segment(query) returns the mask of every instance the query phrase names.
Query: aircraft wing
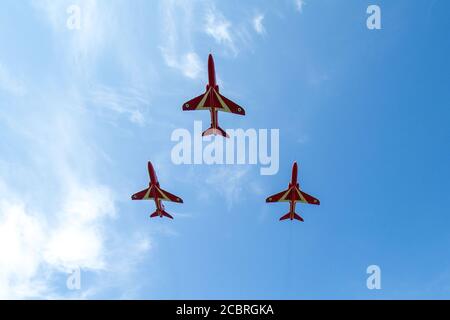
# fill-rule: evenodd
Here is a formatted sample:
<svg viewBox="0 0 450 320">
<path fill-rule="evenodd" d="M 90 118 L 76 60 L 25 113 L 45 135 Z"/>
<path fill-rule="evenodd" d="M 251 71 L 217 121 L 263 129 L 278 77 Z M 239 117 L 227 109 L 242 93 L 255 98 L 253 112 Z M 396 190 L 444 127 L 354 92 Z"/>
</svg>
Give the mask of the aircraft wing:
<svg viewBox="0 0 450 320">
<path fill-rule="evenodd" d="M 208 110 L 212 107 L 216 108 L 218 112 L 219 111 L 227 112 L 240 115 L 245 115 L 245 110 L 240 106 L 234 102 L 222 95 L 218 93 L 215 89 L 209 88 L 206 93 L 203 94 L 183 104 L 183 111 Z M 208 99 L 209 96 L 213 99 Z M 211 90 L 213 90 L 211 96 Z"/>
<path fill-rule="evenodd" d="M 179 197 L 172 194 L 167 191 L 164 190 L 160 188 L 157 189 L 157 190 L 161 199 L 164 200 L 172 202 L 181 203 L 183 203 L 183 200 Z"/>
<path fill-rule="evenodd" d="M 218 109 L 218 110 L 235 114 L 241 115 L 245 115 L 245 110 L 240 106 L 234 102 L 222 95 L 215 91 L 213 92 L 215 93 L 221 108 L 222 109 Z"/>
<path fill-rule="evenodd" d="M 304 201 L 301 201 L 310 204 L 316 205 L 320 205 L 320 201 L 312 196 L 302 191 L 299 191 Z"/>
<path fill-rule="evenodd" d="M 271 196 L 266 199 L 266 202 L 270 203 L 277 202 L 285 202 L 289 201 L 289 197 L 291 189 L 289 189 L 276 194 L 275 194 Z"/>
<path fill-rule="evenodd" d="M 132 200 L 149 200 L 154 198 L 152 191 L 151 193 L 151 188 L 147 188 L 147 189 L 141 191 L 133 195 L 132 196 Z"/>
<path fill-rule="evenodd" d="M 211 89 L 210 88 L 207 92 L 183 104 L 183 108 L 182 106 L 183 111 L 207 110 L 209 108 L 205 106 L 207 101 L 208 95 Z"/>
<path fill-rule="evenodd" d="M 292 195 L 294 195 L 293 200 L 297 202 L 299 202 L 316 205 L 320 205 L 320 201 L 317 199 L 302 191 L 295 187 L 294 187 L 271 196 L 267 198 L 266 202 L 270 203 L 275 202 L 288 202 L 292 200 Z"/>
</svg>

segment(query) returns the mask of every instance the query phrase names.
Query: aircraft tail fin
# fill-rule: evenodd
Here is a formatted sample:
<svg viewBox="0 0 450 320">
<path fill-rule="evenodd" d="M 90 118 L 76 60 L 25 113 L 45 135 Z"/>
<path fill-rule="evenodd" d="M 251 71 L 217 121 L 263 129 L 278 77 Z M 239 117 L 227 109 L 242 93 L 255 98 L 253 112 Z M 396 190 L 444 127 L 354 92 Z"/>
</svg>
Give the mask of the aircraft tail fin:
<svg viewBox="0 0 450 320">
<path fill-rule="evenodd" d="M 304 222 L 304 219 L 297 214 L 295 212 L 293 215 L 293 219 L 291 217 L 291 213 L 287 213 L 287 214 L 280 218 L 280 221 L 291 219 L 292 221 L 294 219 L 299 221 Z"/>
<path fill-rule="evenodd" d="M 159 210 L 156 211 L 152 214 L 150 216 L 151 218 L 162 217 L 160 218 L 165 217 L 172 219 L 174 219 L 170 214 L 164 211 L 157 211 Z"/>
<path fill-rule="evenodd" d="M 203 132 L 202 136 L 217 135 L 224 136 L 222 137 L 229 138 L 229 136 L 222 128 L 218 127 L 214 128 L 215 127 L 210 127 L 210 128 Z"/>
</svg>

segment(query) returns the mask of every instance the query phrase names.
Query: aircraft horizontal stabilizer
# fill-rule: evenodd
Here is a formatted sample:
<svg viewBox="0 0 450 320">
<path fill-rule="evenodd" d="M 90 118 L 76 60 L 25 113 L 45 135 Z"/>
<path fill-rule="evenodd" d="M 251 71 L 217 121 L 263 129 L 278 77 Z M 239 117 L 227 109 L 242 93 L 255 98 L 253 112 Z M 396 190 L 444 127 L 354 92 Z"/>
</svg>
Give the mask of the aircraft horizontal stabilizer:
<svg viewBox="0 0 450 320">
<path fill-rule="evenodd" d="M 171 219 L 174 219 L 170 214 L 164 211 L 162 212 L 163 216 L 164 216 Z"/>
<path fill-rule="evenodd" d="M 159 216 L 159 214 L 156 210 L 154 213 L 150 215 L 150 218 L 155 218 Z"/>
<path fill-rule="evenodd" d="M 212 127 L 203 132 L 202 136 L 217 135 L 222 136 L 226 138 L 229 138 L 229 136 L 223 129 L 219 127 L 215 128 Z"/>
<path fill-rule="evenodd" d="M 151 218 L 162 217 L 160 218 L 165 217 L 172 219 L 174 219 L 170 214 L 164 211 L 155 211 L 154 213 L 150 215 Z"/>
<path fill-rule="evenodd" d="M 280 221 L 291 219 L 291 213 L 287 213 L 287 214 L 280 218 Z M 304 219 L 298 215 L 299 214 L 294 213 L 294 219 L 295 219 L 299 221 L 304 222 Z"/>
<path fill-rule="evenodd" d="M 287 213 L 287 214 L 281 217 L 280 220 L 281 221 L 290 219 L 290 215 L 291 217 L 290 213 Z"/>
</svg>

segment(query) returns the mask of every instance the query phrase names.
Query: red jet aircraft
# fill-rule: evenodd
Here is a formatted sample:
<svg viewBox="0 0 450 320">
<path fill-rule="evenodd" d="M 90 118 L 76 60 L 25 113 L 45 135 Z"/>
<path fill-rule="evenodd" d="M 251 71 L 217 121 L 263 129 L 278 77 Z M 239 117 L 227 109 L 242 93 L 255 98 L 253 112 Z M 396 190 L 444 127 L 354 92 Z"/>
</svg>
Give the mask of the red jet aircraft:
<svg viewBox="0 0 450 320">
<path fill-rule="evenodd" d="M 159 216 L 160 218 L 167 217 L 173 220 L 173 218 L 170 214 L 166 212 L 162 200 L 174 202 L 179 203 L 183 203 L 182 199 L 160 188 L 160 187 L 155 171 L 151 162 L 148 162 L 148 169 L 150 180 L 149 187 L 146 189 L 133 195 L 131 200 L 149 200 L 154 199 L 156 206 L 156 211 L 149 217 L 154 218 Z"/>
<path fill-rule="evenodd" d="M 228 112 L 240 115 L 245 115 L 245 111 L 243 108 L 219 93 L 219 87 L 216 82 L 216 79 L 214 61 L 212 56 L 210 53 L 208 61 L 208 70 L 209 82 L 206 87 L 206 92 L 203 94 L 187 102 L 183 106 L 183 111 L 205 110 L 209 110 L 211 115 L 211 127 L 204 132 L 203 131 L 203 136 L 214 135 L 220 135 L 224 137 L 229 138 L 227 134 L 223 129 L 219 127 L 218 120 L 218 111 Z"/>
<path fill-rule="evenodd" d="M 299 184 L 297 179 L 298 171 L 298 167 L 296 162 L 294 162 L 292 172 L 292 177 L 287 190 L 281 192 L 277 194 L 273 195 L 266 199 L 266 203 L 281 202 L 290 202 L 290 210 L 287 214 L 280 218 L 280 221 L 289 219 L 292 220 L 296 219 L 302 222 L 304 221 L 302 217 L 295 213 L 296 202 L 299 202 L 316 205 L 320 205 L 320 201 L 313 197 L 300 190 Z"/>
</svg>

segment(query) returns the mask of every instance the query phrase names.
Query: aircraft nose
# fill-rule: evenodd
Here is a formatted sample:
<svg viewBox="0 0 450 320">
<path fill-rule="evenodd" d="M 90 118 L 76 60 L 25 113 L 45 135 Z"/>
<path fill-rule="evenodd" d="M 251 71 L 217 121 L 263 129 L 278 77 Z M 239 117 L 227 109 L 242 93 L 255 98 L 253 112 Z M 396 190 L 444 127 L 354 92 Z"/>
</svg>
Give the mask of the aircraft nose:
<svg viewBox="0 0 450 320">
<path fill-rule="evenodd" d="M 208 58 L 208 62 L 209 66 L 210 66 L 214 64 L 214 60 L 212 54 L 209 54 Z"/>
</svg>

